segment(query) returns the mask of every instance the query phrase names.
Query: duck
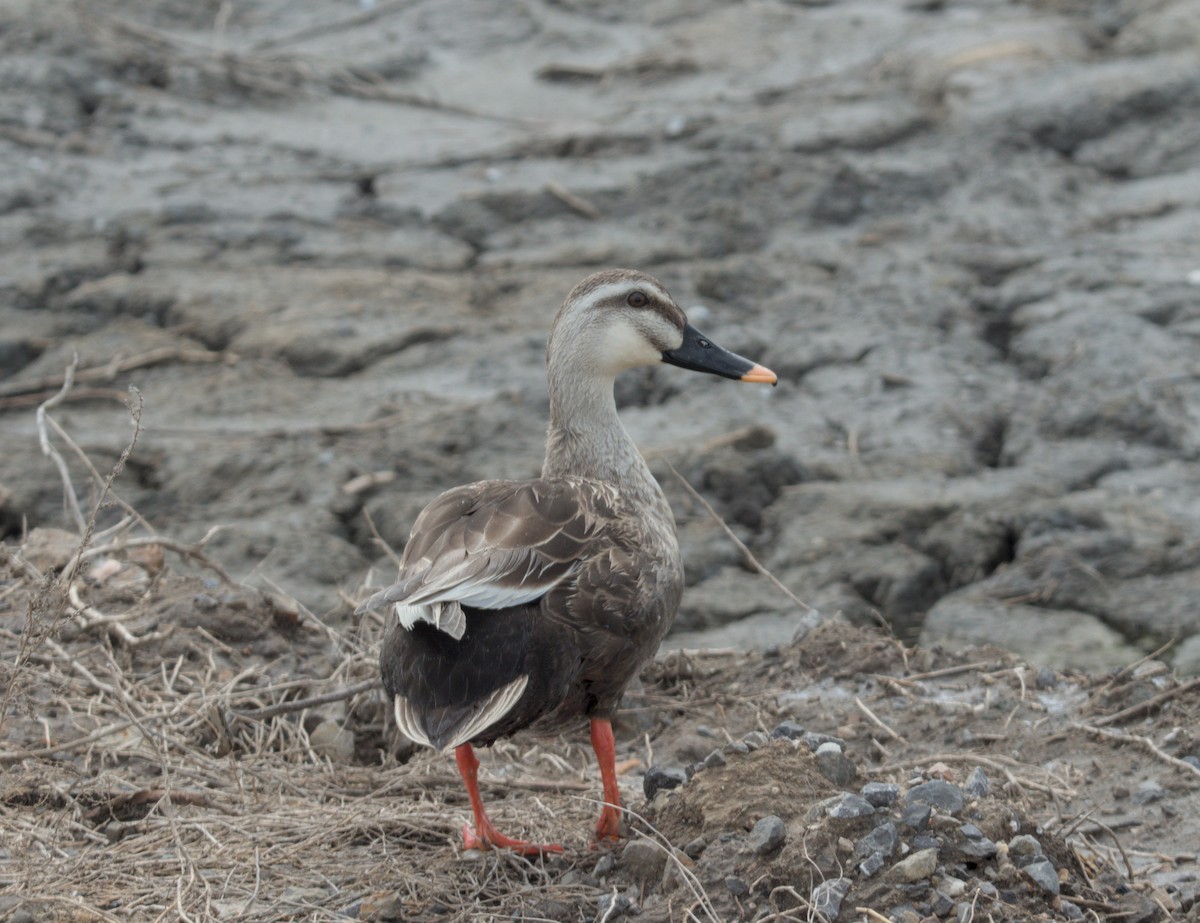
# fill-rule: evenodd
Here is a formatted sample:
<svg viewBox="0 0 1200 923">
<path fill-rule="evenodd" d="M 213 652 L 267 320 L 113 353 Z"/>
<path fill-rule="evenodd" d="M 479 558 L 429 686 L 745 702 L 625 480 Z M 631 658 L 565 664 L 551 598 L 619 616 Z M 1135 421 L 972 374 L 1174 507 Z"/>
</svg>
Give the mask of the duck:
<svg viewBox="0 0 1200 923">
<path fill-rule="evenodd" d="M 616 376 L 630 369 L 665 364 L 745 382 L 777 384 L 774 371 L 720 347 L 694 327 L 661 282 L 639 270 L 611 269 L 587 276 L 569 293 L 550 325 L 546 354 L 550 414 L 541 476 L 529 480 L 492 479 L 454 487 L 434 498 L 415 519 L 394 583 L 357 607 L 388 612 L 379 658 L 383 685 L 400 731 L 417 744 L 453 754 L 470 801 L 473 823 L 462 826 L 464 849 L 506 849 L 525 856 L 562 852 L 563 845 L 534 843 L 500 834 L 486 811 L 478 785 L 479 762 L 475 750 L 524 730 L 554 734 L 588 722 L 604 798 L 593 836 L 596 844 L 620 838 L 622 808 L 617 780 L 612 720 L 627 685 L 654 653 L 676 616 L 685 582 L 674 518 L 664 493 L 619 418 L 613 393 Z"/>
</svg>

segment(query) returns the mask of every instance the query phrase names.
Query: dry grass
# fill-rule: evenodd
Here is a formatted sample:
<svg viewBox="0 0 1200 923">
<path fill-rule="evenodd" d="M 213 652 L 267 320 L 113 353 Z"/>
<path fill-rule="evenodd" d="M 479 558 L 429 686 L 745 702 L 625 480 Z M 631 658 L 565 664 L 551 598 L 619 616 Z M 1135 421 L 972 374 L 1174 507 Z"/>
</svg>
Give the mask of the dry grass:
<svg viewBox="0 0 1200 923">
<path fill-rule="evenodd" d="M 36 536 L 16 550 L 0 545 L 0 655 L 4 664 L 0 744 L 0 912 L 22 905 L 42 919 L 89 920 L 339 918 L 403 913 L 406 918 L 440 906 L 439 920 L 477 919 L 528 911 L 542 899 L 577 904 L 584 891 L 558 882 L 570 860 L 555 860 L 555 868 L 504 854 L 461 854 L 458 829 L 470 813 L 451 759 L 423 751 L 401 765 L 393 755 L 403 747 L 388 723 L 373 652 L 380 625 L 372 616 L 343 632 L 251 589 L 229 585 L 223 570 L 210 582 L 268 619 L 263 638 L 244 645 L 221 637 L 213 626 L 161 624 L 159 603 L 194 595 L 200 579 L 181 574 L 188 567 L 218 572 L 200 549 L 161 537 L 112 490 L 120 467 L 103 477 L 50 414 L 72 385 L 69 372 L 60 395 L 38 409 L 42 443 L 70 498 L 84 496 L 73 481 L 80 474 L 93 485 L 90 502 L 68 507 L 80 533 L 43 571 L 27 557 Z M 498 823 L 542 840 L 587 836 L 595 782 L 584 748 L 567 743 L 551 752 L 507 744 L 484 756 L 483 786 Z M 354 735 L 358 752 L 336 757 L 315 731 L 322 722 Z M 335 667 L 324 676 L 298 675 L 291 664 L 320 649 Z M 116 525 L 100 531 L 95 523 L 118 509 Z M 514 791 L 520 799 L 519 811 L 498 797 Z M 497 767 L 514 778 L 499 781 Z"/>
</svg>

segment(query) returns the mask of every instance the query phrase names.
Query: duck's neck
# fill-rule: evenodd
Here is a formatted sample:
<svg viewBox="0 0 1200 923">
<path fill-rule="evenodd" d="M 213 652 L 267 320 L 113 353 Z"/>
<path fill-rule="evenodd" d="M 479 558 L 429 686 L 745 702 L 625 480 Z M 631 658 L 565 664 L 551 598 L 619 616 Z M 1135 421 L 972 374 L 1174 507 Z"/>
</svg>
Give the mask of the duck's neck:
<svg viewBox="0 0 1200 923">
<path fill-rule="evenodd" d="M 601 376 L 571 374 L 552 365 L 549 372 L 550 413 L 543 476 L 575 476 L 604 481 L 616 485 L 622 493 L 653 508 L 669 521 L 673 521 L 669 508 L 661 489 L 619 418 L 615 404 L 612 379 Z"/>
</svg>

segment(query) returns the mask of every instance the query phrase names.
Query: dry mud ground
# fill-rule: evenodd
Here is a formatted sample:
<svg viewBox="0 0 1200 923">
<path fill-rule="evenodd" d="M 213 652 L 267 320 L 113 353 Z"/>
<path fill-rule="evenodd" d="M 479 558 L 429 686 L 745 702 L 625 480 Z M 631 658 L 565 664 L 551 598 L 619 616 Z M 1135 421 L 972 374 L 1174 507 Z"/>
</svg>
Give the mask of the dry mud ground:
<svg viewBox="0 0 1200 923">
<path fill-rule="evenodd" d="M 5 560 L 0 615 L 5 651 L 4 912 L 42 918 L 361 916 L 615 918 L 614 888 L 651 919 L 805 918 L 815 875 L 852 884 L 839 913 L 1012 919 L 1069 912 L 1001 854 L 964 862 L 960 821 L 1011 849 L 1000 807 L 1037 834 L 1081 913 L 1124 920 L 1193 913 L 1198 831 L 1196 689 L 1170 678 L 1200 671 L 1200 365 L 1200 4 L 1193 2 L 646 2 L 40 3 L 8 1 L 0 18 L 0 522 Z M 622 726 L 631 806 L 645 765 L 690 766 L 727 740 L 786 720 L 841 738 L 859 777 L 833 785 L 780 743 L 728 758 L 645 810 L 666 844 L 715 843 L 662 869 L 620 852 L 608 870 L 582 846 L 595 779 L 579 746 L 514 743 L 490 763 L 500 818 L 573 843 L 571 857 L 543 865 L 459 856 L 450 844 L 464 808 L 443 759 L 409 755 L 391 733 L 369 682 L 377 623 L 352 619 L 349 601 L 390 569 L 379 542 L 401 547 L 414 514 L 438 489 L 477 477 L 536 472 L 545 415 L 543 336 L 554 307 L 584 273 L 613 264 L 654 272 L 713 338 L 778 370 L 784 381 L 768 392 L 659 368 L 619 384 L 624 417 L 672 496 L 687 558 L 689 588 L 671 646 L 759 649 L 652 667 Z M 870 779 L 908 784 L 931 773 L 965 785 L 973 761 L 991 775 L 992 794 L 929 829 L 903 827 L 889 862 L 939 836 L 938 868 L 899 891 L 858 867 L 862 818 L 837 831 L 812 805 Z M 76 353 L 75 385 L 50 415 L 85 519 L 98 489 L 68 437 L 104 477 L 132 440 L 128 386 L 138 388 L 140 428 L 71 599 L 37 587 L 70 560 L 81 529 L 39 444 L 35 408 L 57 392 Z M 778 852 L 742 854 L 748 817 L 702 809 L 724 781 L 758 807 L 739 774 L 761 782 L 789 837 Z M 830 618 L 815 640 L 789 641 L 814 622 L 748 567 L 722 530 L 670 474 L 670 461 L 780 580 Z M 845 624 L 887 625 L 906 643 L 865 639 Z M 276 714 L 253 711 L 326 693 L 335 700 Z M 912 675 L 974 662 L 975 670 L 914 681 Z M 959 652 L 992 643 L 1016 654 Z"/>
</svg>

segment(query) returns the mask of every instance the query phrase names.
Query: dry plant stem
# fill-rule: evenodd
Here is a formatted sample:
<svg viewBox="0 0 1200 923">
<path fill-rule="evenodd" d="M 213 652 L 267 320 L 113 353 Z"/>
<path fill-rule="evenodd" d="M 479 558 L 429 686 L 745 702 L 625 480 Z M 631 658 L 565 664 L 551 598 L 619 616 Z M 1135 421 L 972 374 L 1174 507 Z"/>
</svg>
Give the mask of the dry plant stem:
<svg viewBox="0 0 1200 923">
<path fill-rule="evenodd" d="M 1184 694 L 1200 687 L 1200 677 L 1196 677 L 1135 705 L 1110 715 L 1098 718 L 1092 722 L 1092 726 L 1099 727 L 1120 722 L 1155 709 L 1169 700 Z"/>
<path fill-rule="evenodd" d="M 891 738 L 903 743 L 907 744 L 908 742 L 904 737 L 895 731 L 879 718 L 857 695 L 854 700 L 856 705 L 866 716 L 870 720 Z"/>
<path fill-rule="evenodd" d="M 350 698 L 363 692 L 369 691 L 380 687 L 382 682 L 377 678 L 362 681 L 352 686 L 299 700 L 288 701 L 265 707 L 235 712 L 235 716 L 253 719 L 264 719 Z"/>
<path fill-rule="evenodd" d="M 72 388 L 78 359 L 77 354 L 64 373 L 62 386 L 58 393 L 41 404 L 36 411 L 36 420 L 40 446 L 43 454 L 52 460 L 58 471 L 64 487 L 64 499 L 77 527 L 78 532 L 82 535 L 87 532 L 87 522 L 78 503 L 70 473 L 65 461 L 50 441 L 47 419 L 48 411 L 58 406 Z"/>
<path fill-rule="evenodd" d="M 1163 762 L 1185 773 L 1200 779 L 1200 768 L 1166 753 L 1147 737 L 1130 734 L 1123 731 L 1079 723 L 1073 726 L 1082 731 L 1112 740 L 1135 744 L 1148 752 Z"/>
<path fill-rule="evenodd" d="M 115 358 L 108 363 L 76 371 L 77 359 L 70 368 L 70 382 L 67 373 L 35 379 L 0 384 L 0 397 L 37 393 L 60 387 L 61 396 L 55 400 L 55 406 L 65 398 L 65 391 L 70 391 L 74 382 L 110 381 L 121 373 L 166 362 L 190 362 L 207 363 L 236 361 L 237 357 L 231 354 L 192 348 L 165 347 L 123 359 Z"/>
<path fill-rule="evenodd" d="M 755 572 L 766 577 L 791 600 L 807 612 L 816 613 L 817 610 L 800 599 L 762 565 L 749 549 L 737 536 L 708 502 L 675 468 L 668 460 L 662 459 L 668 468 L 692 497 L 701 504 L 704 508 L 720 526 L 742 554 L 748 566 Z"/>
</svg>

